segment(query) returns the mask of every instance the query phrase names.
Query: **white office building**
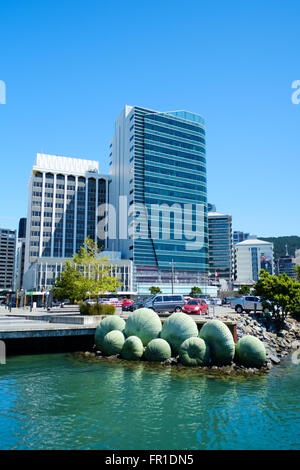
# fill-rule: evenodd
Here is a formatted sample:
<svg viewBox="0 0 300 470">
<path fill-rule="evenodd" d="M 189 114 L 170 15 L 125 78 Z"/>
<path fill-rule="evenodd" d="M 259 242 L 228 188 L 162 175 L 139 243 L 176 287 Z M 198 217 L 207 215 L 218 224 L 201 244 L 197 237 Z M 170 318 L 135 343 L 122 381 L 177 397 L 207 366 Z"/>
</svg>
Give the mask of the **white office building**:
<svg viewBox="0 0 300 470">
<path fill-rule="evenodd" d="M 255 283 L 258 279 L 260 270 L 264 269 L 273 275 L 274 273 L 274 266 L 273 243 L 257 239 L 247 239 L 235 245 L 236 263 L 236 281 L 239 283 Z"/>
<path fill-rule="evenodd" d="M 105 218 L 102 211 L 108 202 L 108 188 L 110 177 L 99 172 L 99 165 L 97 161 L 42 154 L 37 154 L 30 178 L 28 192 L 28 210 L 26 232 L 25 272 L 29 269 L 30 265 L 41 258 L 71 258 L 81 246 L 88 235 L 102 249 L 106 248 L 105 235 L 99 231 L 99 222 Z"/>
</svg>

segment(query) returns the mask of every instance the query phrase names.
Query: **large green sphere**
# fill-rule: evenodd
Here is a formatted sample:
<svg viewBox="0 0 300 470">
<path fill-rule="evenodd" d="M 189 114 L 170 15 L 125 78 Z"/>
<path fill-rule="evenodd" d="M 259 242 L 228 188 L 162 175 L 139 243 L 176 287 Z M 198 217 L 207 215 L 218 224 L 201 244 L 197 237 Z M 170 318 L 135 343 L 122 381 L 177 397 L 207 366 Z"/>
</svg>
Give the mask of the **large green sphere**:
<svg viewBox="0 0 300 470">
<path fill-rule="evenodd" d="M 108 316 L 103 319 L 98 326 L 95 333 L 95 344 L 97 348 L 97 349 L 102 350 L 103 344 L 103 340 L 106 334 L 112 330 L 116 330 L 123 331 L 125 327 L 125 322 L 123 319 L 116 315 L 111 315 L 113 316 Z"/>
<path fill-rule="evenodd" d="M 126 337 L 135 336 L 140 338 L 144 346 L 146 346 L 153 339 L 158 337 L 161 331 L 162 326 L 161 321 L 158 315 L 153 310 L 146 308 L 141 308 L 132 312 L 127 319 L 124 332 L 125 332 Z"/>
<path fill-rule="evenodd" d="M 259 368 L 263 366 L 266 360 L 266 352 L 264 344 L 257 338 L 251 335 L 247 335 L 238 340 L 235 349 L 235 358 L 236 362 L 246 367 L 254 367 Z"/>
<path fill-rule="evenodd" d="M 148 344 L 145 350 L 145 356 L 148 361 L 153 362 L 162 362 L 170 358 L 171 358 L 171 348 L 169 344 L 165 340 L 160 338 L 156 338 L 156 339 L 151 340 Z"/>
<path fill-rule="evenodd" d="M 140 338 L 136 336 L 131 336 L 126 339 L 122 348 L 121 355 L 123 359 L 135 361 L 133 360 L 139 360 L 142 356 L 144 352 L 144 348 L 142 342 Z"/>
<path fill-rule="evenodd" d="M 194 320 L 186 314 L 181 312 L 177 312 L 179 313 L 174 313 L 167 318 L 163 325 L 162 331 L 160 336 L 168 342 L 171 345 L 173 353 L 178 355 L 181 344 L 188 338 L 193 337 L 198 337 L 198 329 L 196 324 Z"/>
<path fill-rule="evenodd" d="M 210 348 L 212 364 L 220 366 L 224 365 L 228 365 L 232 362 L 235 352 L 235 345 L 232 334 L 229 329 L 222 321 L 218 320 L 208 320 L 203 326 L 200 331 L 199 337 L 206 341 Z"/>
<path fill-rule="evenodd" d="M 179 359 L 182 364 L 188 366 L 203 366 L 208 365 L 210 358 L 210 349 L 207 343 L 202 339 L 198 337 L 192 337 L 185 340 L 182 344 L 179 351 Z"/>
<path fill-rule="evenodd" d="M 112 330 L 105 335 L 103 340 L 102 351 L 104 355 L 109 356 L 119 354 L 121 351 L 125 341 L 125 338 L 122 332 L 118 330 Z"/>
</svg>

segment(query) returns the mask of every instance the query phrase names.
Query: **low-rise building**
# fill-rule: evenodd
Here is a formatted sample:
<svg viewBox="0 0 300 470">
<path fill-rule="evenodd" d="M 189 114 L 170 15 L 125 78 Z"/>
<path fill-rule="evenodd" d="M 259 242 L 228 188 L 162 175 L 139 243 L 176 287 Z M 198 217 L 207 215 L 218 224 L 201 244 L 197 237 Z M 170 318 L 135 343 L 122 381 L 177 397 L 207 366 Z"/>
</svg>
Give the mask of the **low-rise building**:
<svg viewBox="0 0 300 470">
<path fill-rule="evenodd" d="M 248 239 L 235 245 L 236 263 L 236 281 L 243 283 L 257 282 L 260 270 L 264 269 L 271 274 L 274 275 L 274 266 L 273 243 L 272 243 L 257 239 Z"/>
<path fill-rule="evenodd" d="M 31 264 L 28 270 L 25 272 L 23 286 L 26 291 L 35 291 L 39 292 L 51 290 L 60 274 L 63 270 L 65 261 L 70 260 L 70 258 L 63 258 L 59 257 L 55 258 L 48 257 L 41 257 Z M 133 293 L 133 264 L 131 260 L 111 259 L 109 260 L 110 272 L 111 275 L 117 277 L 121 283 L 118 292 L 120 294 Z M 103 257 L 108 253 L 102 253 Z"/>
</svg>

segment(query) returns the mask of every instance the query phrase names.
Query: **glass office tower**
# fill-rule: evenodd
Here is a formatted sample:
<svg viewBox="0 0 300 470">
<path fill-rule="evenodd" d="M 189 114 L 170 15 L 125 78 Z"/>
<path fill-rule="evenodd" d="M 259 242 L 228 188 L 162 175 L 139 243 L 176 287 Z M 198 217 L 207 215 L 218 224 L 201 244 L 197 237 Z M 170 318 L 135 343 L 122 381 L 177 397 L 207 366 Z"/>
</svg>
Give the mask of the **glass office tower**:
<svg viewBox="0 0 300 470">
<path fill-rule="evenodd" d="M 208 265 L 207 191 L 206 174 L 205 131 L 203 118 L 196 114 L 184 111 L 166 112 L 157 112 L 143 108 L 126 106 L 116 122 L 115 131 L 110 147 L 110 173 L 112 180 L 109 202 L 116 208 L 117 237 L 109 241 L 110 248 L 122 252 L 122 257 L 132 259 L 134 263 L 136 285 L 138 292 L 149 293 L 147 285 L 161 285 L 166 293 L 171 284 L 176 286 L 176 292 L 185 292 L 193 285 L 206 284 Z M 125 211 L 128 216 L 129 236 L 125 237 Z"/>
<path fill-rule="evenodd" d="M 233 250 L 232 227 L 232 218 L 231 216 L 215 212 L 208 212 L 209 251 L 209 266 L 212 278 L 217 273 L 218 279 L 225 279 L 228 283 L 230 289 L 233 276 Z"/>
</svg>

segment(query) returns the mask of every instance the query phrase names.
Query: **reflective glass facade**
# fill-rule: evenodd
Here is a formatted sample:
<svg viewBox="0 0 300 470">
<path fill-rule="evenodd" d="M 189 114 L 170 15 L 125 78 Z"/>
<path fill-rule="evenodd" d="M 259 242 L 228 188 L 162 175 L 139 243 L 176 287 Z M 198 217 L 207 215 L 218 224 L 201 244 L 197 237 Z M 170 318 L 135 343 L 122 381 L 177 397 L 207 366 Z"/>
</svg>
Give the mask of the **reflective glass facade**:
<svg viewBox="0 0 300 470">
<path fill-rule="evenodd" d="M 142 203 L 147 209 L 148 217 L 145 237 L 135 237 L 130 248 L 132 258 L 136 267 L 147 271 L 147 267 L 153 267 L 153 283 L 157 278 L 157 272 L 161 271 L 163 277 L 165 269 L 167 278 L 172 263 L 177 276 L 182 272 L 199 272 L 206 273 L 208 268 L 207 190 L 206 172 L 205 136 L 204 121 L 200 116 L 187 112 L 157 113 L 143 108 L 135 107 L 129 137 L 133 143 L 131 151 L 131 163 L 134 168 L 134 182 L 129 204 L 133 204 L 135 208 Z M 191 246 L 187 250 L 187 243 L 195 239 L 197 236 L 199 243 Z M 162 205 L 166 204 L 166 210 L 153 209 L 153 205 Z M 190 228 L 184 225 L 185 218 L 190 220 Z"/>
<path fill-rule="evenodd" d="M 208 213 L 209 246 L 209 268 L 213 277 L 216 271 L 219 278 L 225 278 L 228 282 L 232 280 L 233 263 L 232 256 L 233 251 L 232 242 L 232 220 L 231 216 L 216 213 Z"/>
</svg>

